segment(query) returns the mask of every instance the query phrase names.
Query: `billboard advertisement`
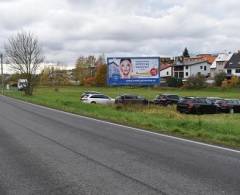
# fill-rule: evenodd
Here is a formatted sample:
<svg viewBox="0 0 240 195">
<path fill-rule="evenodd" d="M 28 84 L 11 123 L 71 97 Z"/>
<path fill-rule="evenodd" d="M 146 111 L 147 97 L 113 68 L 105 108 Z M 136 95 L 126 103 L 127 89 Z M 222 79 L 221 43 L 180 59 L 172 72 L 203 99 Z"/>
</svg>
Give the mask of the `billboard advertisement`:
<svg viewBox="0 0 240 195">
<path fill-rule="evenodd" d="M 109 58 L 107 59 L 108 67 L 108 85 L 113 86 L 133 85 L 134 86 L 139 85 L 143 86 L 148 85 L 159 85 L 160 83 L 160 58 L 158 57 L 126 57 L 116 58 L 112 57 L 114 58 Z"/>
</svg>

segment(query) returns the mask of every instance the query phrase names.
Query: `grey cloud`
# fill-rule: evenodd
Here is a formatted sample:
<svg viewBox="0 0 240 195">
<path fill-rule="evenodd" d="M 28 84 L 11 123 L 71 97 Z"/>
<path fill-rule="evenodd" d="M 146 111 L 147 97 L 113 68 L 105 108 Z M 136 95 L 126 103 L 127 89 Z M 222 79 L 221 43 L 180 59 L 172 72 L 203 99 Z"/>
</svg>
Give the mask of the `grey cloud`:
<svg viewBox="0 0 240 195">
<path fill-rule="evenodd" d="M 57 61 L 61 61 L 67 63 L 74 63 L 78 55 L 99 54 L 104 52 L 108 55 L 163 55 L 168 56 L 181 54 L 183 48 L 187 46 L 192 53 L 203 52 L 220 52 L 224 50 L 238 50 L 240 43 L 239 33 L 240 29 L 240 23 L 238 22 L 239 16 L 240 2 L 235 0 L 220 0 L 216 1 L 202 0 L 197 1 L 187 0 L 130 0 L 126 1 L 118 0 L 87 0 L 53 0 L 49 1 L 45 0 L 14 0 L 12 1 L 1 1 L 0 12 L 0 24 L 1 28 L 0 37 L 0 48 L 9 35 L 23 29 L 29 30 L 37 35 L 45 51 L 48 60 Z"/>
</svg>

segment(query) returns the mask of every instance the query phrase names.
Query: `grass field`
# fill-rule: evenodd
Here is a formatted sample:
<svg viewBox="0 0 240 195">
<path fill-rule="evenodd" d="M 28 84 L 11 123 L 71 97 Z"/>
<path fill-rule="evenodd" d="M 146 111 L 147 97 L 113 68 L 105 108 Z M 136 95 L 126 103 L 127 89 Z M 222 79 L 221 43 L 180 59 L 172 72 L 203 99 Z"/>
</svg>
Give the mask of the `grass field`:
<svg viewBox="0 0 240 195">
<path fill-rule="evenodd" d="M 198 116 L 194 115 L 184 115 L 177 112 L 175 107 L 167 107 L 167 108 L 156 106 L 136 107 L 122 107 L 112 106 L 94 105 L 82 104 L 79 100 L 80 95 L 83 91 L 90 90 L 98 91 L 113 97 L 123 93 L 143 95 L 149 99 L 153 99 L 158 93 L 174 93 L 183 96 L 205 96 L 231 98 L 240 98 L 240 89 L 223 90 L 219 89 L 190 90 L 180 89 L 174 89 L 164 88 L 160 89 L 144 88 L 96 88 L 74 87 L 70 87 L 60 88 L 58 92 L 51 88 L 44 88 L 43 87 L 36 89 L 33 97 L 26 97 L 21 92 L 15 91 L 7 92 L 7 95 L 16 98 L 42 105 L 70 112 L 105 120 L 127 125 L 146 129 L 151 131 L 163 133 L 191 139 L 236 148 L 240 149 L 240 114 L 227 114 L 205 115 Z"/>
</svg>

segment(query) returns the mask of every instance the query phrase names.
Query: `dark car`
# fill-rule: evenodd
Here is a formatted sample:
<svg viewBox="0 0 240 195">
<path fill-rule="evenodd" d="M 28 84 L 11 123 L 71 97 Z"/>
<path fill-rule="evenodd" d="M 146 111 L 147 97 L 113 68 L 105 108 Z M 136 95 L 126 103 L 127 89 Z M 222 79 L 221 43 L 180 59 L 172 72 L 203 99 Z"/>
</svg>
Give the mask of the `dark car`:
<svg viewBox="0 0 240 195">
<path fill-rule="evenodd" d="M 206 98 L 186 98 L 182 100 L 177 104 L 177 109 L 180 113 L 193 114 L 213 114 L 217 113 L 217 106 L 210 101 Z"/>
<path fill-rule="evenodd" d="M 85 91 L 85 92 L 81 94 L 80 99 L 81 99 L 85 96 L 91 94 L 100 94 L 98 95 L 102 94 L 102 93 L 94 91 Z"/>
<path fill-rule="evenodd" d="M 115 103 L 118 104 L 139 104 L 146 105 L 150 102 L 147 99 L 141 96 L 133 95 L 120 95 L 122 96 L 118 96 L 115 100 Z"/>
<path fill-rule="evenodd" d="M 178 95 L 168 94 L 164 94 L 160 95 L 156 96 L 156 97 L 153 101 L 154 104 L 159 105 L 165 106 L 170 105 L 177 104 L 179 102 L 180 98 Z"/>
<path fill-rule="evenodd" d="M 240 101 L 238 100 L 233 100 L 230 99 L 226 100 L 219 100 L 215 102 L 215 104 L 217 107 L 217 111 L 221 113 L 229 113 L 233 112 L 236 113 L 240 113 Z"/>
</svg>

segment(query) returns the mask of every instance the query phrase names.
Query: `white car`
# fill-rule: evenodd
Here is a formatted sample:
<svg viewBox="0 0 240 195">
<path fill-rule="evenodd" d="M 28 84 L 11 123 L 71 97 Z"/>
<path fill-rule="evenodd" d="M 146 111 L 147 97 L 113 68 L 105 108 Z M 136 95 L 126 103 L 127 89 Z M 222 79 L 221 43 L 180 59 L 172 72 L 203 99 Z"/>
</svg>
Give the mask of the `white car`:
<svg viewBox="0 0 240 195">
<path fill-rule="evenodd" d="M 116 100 L 102 94 L 89 94 L 87 95 L 86 95 L 81 99 L 83 103 L 96 104 L 114 104 L 115 101 Z"/>
<path fill-rule="evenodd" d="M 17 85 L 18 90 L 21 91 L 25 89 L 26 88 L 28 84 L 28 80 L 26 79 L 19 79 Z"/>
</svg>

